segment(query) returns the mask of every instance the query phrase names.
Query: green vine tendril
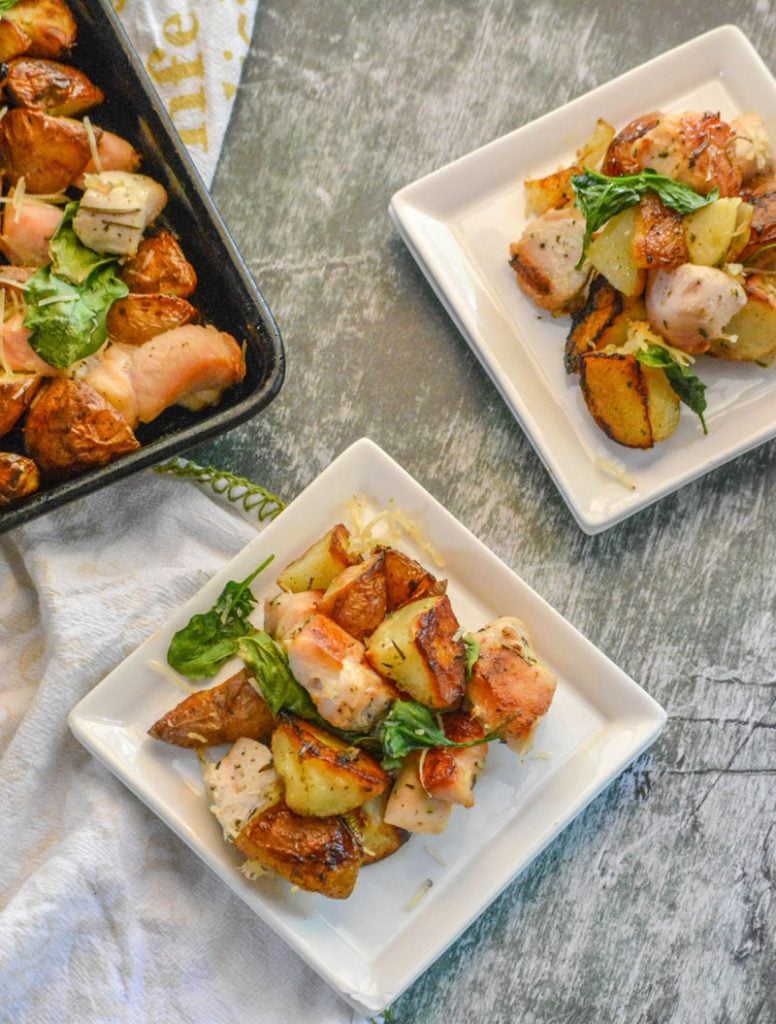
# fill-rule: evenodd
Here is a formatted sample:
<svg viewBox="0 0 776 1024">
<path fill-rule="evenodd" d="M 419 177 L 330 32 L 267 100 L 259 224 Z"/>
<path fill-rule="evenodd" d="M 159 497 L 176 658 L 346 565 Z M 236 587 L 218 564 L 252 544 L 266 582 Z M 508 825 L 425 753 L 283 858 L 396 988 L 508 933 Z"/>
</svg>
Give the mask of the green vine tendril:
<svg viewBox="0 0 776 1024">
<path fill-rule="evenodd" d="M 171 474 L 181 478 L 189 478 L 204 486 L 208 486 L 215 494 L 226 497 L 229 502 L 241 505 L 246 512 L 255 513 L 259 521 L 263 522 L 274 519 L 286 506 L 283 500 L 263 487 L 237 475 L 209 466 L 201 466 L 192 461 L 178 457 L 154 467 L 154 472 L 160 474 Z"/>
</svg>

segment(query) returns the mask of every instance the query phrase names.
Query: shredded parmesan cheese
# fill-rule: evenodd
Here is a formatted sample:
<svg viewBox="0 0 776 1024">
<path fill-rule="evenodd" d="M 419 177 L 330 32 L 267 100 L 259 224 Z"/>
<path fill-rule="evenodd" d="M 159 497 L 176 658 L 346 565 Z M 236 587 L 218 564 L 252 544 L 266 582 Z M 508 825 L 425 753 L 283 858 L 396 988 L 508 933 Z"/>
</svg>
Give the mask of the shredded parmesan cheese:
<svg viewBox="0 0 776 1024">
<path fill-rule="evenodd" d="M 79 295 L 72 295 L 70 296 L 52 296 L 40 300 L 35 304 L 39 307 L 41 307 L 56 303 L 64 303 L 75 302 L 79 300 Z"/>
<path fill-rule="evenodd" d="M 198 733 L 191 731 L 186 734 L 188 738 L 193 739 L 198 741 L 204 745 L 207 745 L 207 738 Z"/>
<path fill-rule="evenodd" d="M 426 787 L 423 781 L 424 764 L 430 748 L 426 747 L 422 751 L 418 764 L 418 776 L 421 786 L 426 793 L 431 797 L 433 796 Z"/>
<path fill-rule="evenodd" d="M 248 859 L 241 865 L 239 869 L 244 876 L 250 880 L 256 880 L 268 874 L 268 870 L 257 860 L 253 859 Z"/>
<path fill-rule="evenodd" d="M 4 325 L 5 319 L 5 290 L 0 287 L 0 365 L 2 365 L 3 373 L 10 376 L 13 373 L 7 360 L 5 352 Z"/>
<path fill-rule="evenodd" d="M 431 847 L 425 843 L 422 848 L 442 867 L 448 867 L 447 863 L 441 855 Z"/>
<path fill-rule="evenodd" d="M 9 287 L 13 289 L 18 289 L 23 291 L 27 289 L 27 284 L 12 280 L 7 279 L 0 276 L 0 286 Z"/>
<path fill-rule="evenodd" d="M 196 692 L 196 688 L 191 685 L 168 665 L 157 660 L 152 659 L 147 662 L 148 667 L 175 685 L 188 694 Z"/>
<path fill-rule="evenodd" d="M 26 191 L 26 184 L 25 177 L 21 176 L 18 180 L 11 197 L 11 204 L 13 211 L 13 223 L 17 223 L 20 215 L 22 202 Z"/>
<path fill-rule="evenodd" d="M 445 560 L 439 551 L 428 539 L 414 520 L 391 499 L 385 509 L 377 513 L 364 524 L 363 520 L 367 513 L 366 497 L 354 495 L 347 506 L 352 526 L 351 537 L 349 543 L 350 552 L 355 556 L 366 554 L 379 544 L 394 544 L 400 541 L 403 534 L 410 538 L 415 544 L 429 556 L 437 567 L 445 566 Z"/>
<path fill-rule="evenodd" d="M 636 490 L 637 486 L 635 482 L 626 472 L 623 466 L 614 461 L 601 456 L 597 456 L 594 461 L 595 465 L 607 475 L 619 481 L 625 487 L 630 490 Z"/>
<path fill-rule="evenodd" d="M 102 173 L 103 169 L 98 150 L 98 147 L 93 127 L 88 116 L 84 116 L 83 123 L 86 130 L 93 163 L 97 173 Z"/>
<path fill-rule="evenodd" d="M 650 325 L 643 321 L 632 321 L 628 326 L 626 343 L 616 348 L 612 347 L 611 351 L 616 351 L 625 354 L 632 354 L 639 350 L 646 349 L 650 344 L 659 346 L 667 350 L 674 360 L 684 366 L 691 365 L 695 360 L 693 356 L 682 350 L 672 346 L 660 335 L 651 329 Z"/>
<path fill-rule="evenodd" d="M 406 905 L 405 909 L 408 911 L 414 909 L 427 894 L 433 886 L 433 883 L 431 879 L 426 879 L 421 885 L 416 893 Z"/>
<path fill-rule="evenodd" d="M 6 105 L 4 105 L 0 110 L 0 121 L 4 118 L 10 108 Z"/>
</svg>

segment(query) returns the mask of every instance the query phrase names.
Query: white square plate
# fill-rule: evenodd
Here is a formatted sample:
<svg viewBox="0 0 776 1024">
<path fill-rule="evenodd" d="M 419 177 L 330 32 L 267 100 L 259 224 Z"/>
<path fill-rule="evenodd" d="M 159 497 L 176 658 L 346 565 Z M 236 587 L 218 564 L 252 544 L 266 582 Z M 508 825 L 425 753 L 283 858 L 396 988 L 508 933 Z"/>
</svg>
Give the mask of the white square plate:
<svg viewBox="0 0 776 1024">
<path fill-rule="evenodd" d="M 356 1008 L 373 1014 L 388 1005 L 433 961 L 534 857 L 659 734 L 666 717 L 660 706 L 540 598 L 371 441 L 363 439 L 351 446 L 274 521 L 156 633 L 79 703 L 68 719 L 75 736 L 173 829 L 265 921 Z M 383 508 L 393 498 L 445 555 L 450 598 L 464 629 L 476 629 L 501 614 L 515 614 L 527 621 L 538 651 L 560 678 L 555 699 L 523 763 L 502 745 L 492 745 L 486 773 L 477 787 L 477 804 L 470 812 L 456 807 L 446 834 L 435 837 L 416 836 L 390 859 L 362 870 L 354 894 L 344 902 L 296 891 L 277 878 L 250 883 L 236 870 L 241 858 L 223 841 L 219 826 L 210 813 L 195 753 L 149 739 L 146 729 L 182 697 L 180 690 L 148 666 L 151 660 L 165 661 L 170 637 L 194 614 L 210 607 L 228 579 L 242 579 L 271 553 L 278 570 L 346 515 L 347 501 L 356 494 L 365 496 L 370 507 Z M 270 574 L 263 574 L 252 587 L 260 601 L 276 590 Z M 407 908 L 427 878 L 434 886 L 411 910 Z M 407 541 L 399 545 L 416 559 L 429 563 L 423 552 Z M 218 677 L 218 682 L 235 670 L 228 664 Z"/>
<path fill-rule="evenodd" d="M 509 242 L 518 238 L 525 227 L 523 181 L 568 166 L 600 116 L 619 129 L 636 116 L 650 111 L 719 110 L 724 120 L 751 109 L 760 113 L 776 146 L 776 83 L 745 36 L 734 26 L 724 26 L 690 41 L 400 190 L 392 199 L 389 213 L 436 293 L 527 434 L 585 533 L 602 531 L 708 471 L 776 435 L 776 369 L 704 359 L 696 367 L 707 386 L 709 436 L 703 436 L 697 417 L 685 408 L 679 428 L 671 438 L 648 451 L 629 450 L 610 441 L 593 422 L 582 400 L 577 377 L 565 374 L 562 357 L 570 320 L 542 314 L 519 289 L 507 261 Z M 622 467 L 635 486 L 632 490 L 600 467 L 601 458 Z"/>
</svg>

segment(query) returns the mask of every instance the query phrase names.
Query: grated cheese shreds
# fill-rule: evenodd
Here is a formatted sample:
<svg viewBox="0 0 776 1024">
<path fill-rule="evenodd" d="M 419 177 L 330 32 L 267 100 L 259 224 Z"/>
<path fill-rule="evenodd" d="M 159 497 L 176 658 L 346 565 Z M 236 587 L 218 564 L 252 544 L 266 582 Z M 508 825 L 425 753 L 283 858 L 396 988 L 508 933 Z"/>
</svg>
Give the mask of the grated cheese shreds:
<svg viewBox="0 0 776 1024">
<path fill-rule="evenodd" d="M 630 490 L 636 490 L 637 486 L 634 480 L 630 477 L 622 466 L 614 461 L 601 456 L 597 456 L 594 461 L 595 465 L 607 475 L 615 479 L 625 487 Z"/>
<path fill-rule="evenodd" d="M 0 121 L 3 119 L 8 112 L 9 108 L 6 104 L 0 109 Z"/>
<path fill-rule="evenodd" d="M 13 376 L 13 372 L 7 360 L 5 352 L 4 323 L 5 323 L 5 290 L 0 287 L 0 364 L 5 375 Z"/>
<path fill-rule="evenodd" d="M 240 865 L 239 870 L 244 876 L 250 880 L 256 880 L 270 873 L 258 860 L 252 859 L 248 859 Z"/>
<path fill-rule="evenodd" d="M 191 685 L 168 665 L 159 661 L 151 658 L 147 663 L 148 667 L 175 685 L 188 694 L 196 692 L 196 688 Z"/>
<path fill-rule="evenodd" d="M 695 362 L 695 358 L 690 354 L 672 346 L 660 335 L 653 330 L 647 322 L 634 320 L 629 323 L 627 331 L 627 339 L 624 344 L 616 348 L 616 351 L 626 354 L 632 354 L 641 349 L 645 349 L 651 344 L 659 346 L 667 350 L 674 360 L 684 366 L 689 366 Z"/>
<path fill-rule="evenodd" d="M 362 495 L 354 495 L 350 500 L 347 508 L 352 526 L 351 537 L 348 545 L 351 553 L 355 556 L 366 554 L 379 544 L 396 544 L 405 535 L 430 557 L 437 567 L 445 566 L 445 560 L 439 551 L 425 535 L 415 521 L 391 499 L 386 508 L 377 513 L 364 524 L 367 511 L 366 498 Z"/>
<path fill-rule="evenodd" d="M 424 784 L 423 777 L 424 764 L 430 748 L 426 747 L 422 750 L 418 763 L 418 778 L 422 788 L 428 796 L 433 797 Z"/>
<path fill-rule="evenodd" d="M 415 908 L 427 894 L 433 886 L 433 883 L 431 879 L 426 879 L 421 885 L 416 893 L 406 905 L 405 910 L 409 911 Z"/>
<path fill-rule="evenodd" d="M 26 181 L 23 175 L 18 180 L 11 197 L 11 204 L 13 211 L 13 220 L 14 224 L 18 222 L 21 210 L 22 202 L 26 192 Z"/>
<path fill-rule="evenodd" d="M 198 741 L 204 745 L 207 745 L 207 738 L 196 732 L 191 731 L 186 734 L 188 738 L 193 739 Z"/>
<path fill-rule="evenodd" d="M 51 296 L 40 300 L 35 304 L 39 307 L 41 307 L 56 303 L 66 303 L 79 301 L 79 295 L 72 295 L 70 296 Z"/>
<path fill-rule="evenodd" d="M 97 172 L 102 174 L 103 168 L 99 155 L 97 142 L 92 124 L 88 116 L 84 116 L 83 123 L 86 130 L 88 140 L 91 153 L 92 161 Z"/>
<path fill-rule="evenodd" d="M 423 847 L 424 851 L 428 853 L 441 867 L 447 867 L 448 865 L 442 856 L 430 846 L 428 844 L 424 844 Z"/>
<path fill-rule="evenodd" d="M 9 287 L 13 290 L 17 289 L 23 291 L 27 289 L 28 287 L 27 283 L 25 283 L 7 279 L 0 276 L 0 286 Z"/>
</svg>

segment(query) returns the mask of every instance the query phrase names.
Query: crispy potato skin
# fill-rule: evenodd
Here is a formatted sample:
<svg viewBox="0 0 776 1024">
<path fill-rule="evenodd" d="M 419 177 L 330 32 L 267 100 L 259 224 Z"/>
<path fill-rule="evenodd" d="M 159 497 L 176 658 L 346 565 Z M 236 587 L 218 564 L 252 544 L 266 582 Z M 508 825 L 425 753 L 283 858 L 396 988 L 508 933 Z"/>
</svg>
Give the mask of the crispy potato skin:
<svg viewBox="0 0 776 1024">
<path fill-rule="evenodd" d="M 38 468 L 33 460 L 17 454 L 0 452 L 0 507 L 28 496 L 38 490 L 40 482 L 40 476 Z"/>
<path fill-rule="evenodd" d="M 188 261 L 174 235 L 166 229 L 162 229 L 141 243 L 135 255 L 127 261 L 120 276 L 129 287 L 131 292 L 146 294 L 158 293 L 186 298 L 194 292 L 197 286 L 197 276 L 193 267 Z"/>
<path fill-rule="evenodd" d="M 25 177 L 26 191 L 32 194 L 55 193 L 67 189 L 90 159 L 90 149 L 86 129 L 79 121 L 51 116 L 40 111 L 19 107 L 10 110 L 0 122 L 0 151 L 5 172 L 14 187 L 21 177 Z M 100 129 L 95 129 L 95 135 L 99 136 Z"/>
<path fill-rule="evenodd" d="M 64 0 L 20 0 L 3 15 L 11 21 L 29 37 L 30 42 L 26 51 L 29 56 L 55 59 L 65 55 L 71 48 L 75 42 L 77 34 L 77 25 Z"/>
<path fill-rule="evenodd" d="M 350 554 L 347 546 L 350 534 L 346 527 L 340 523 L 335 526 L 286 567 L 276 581 L 281 589 L 292 592 L 300 592 L 319 589 L 326 590 L 337 575 L 357 561 Z"/>
<path fill-rule="evenodd" d="M 29 36 L 17 25 L 3 16 L 0 20 L 0 63 L 6 63 L 23 54 L 28 50 L 31 41 Z"/>
<path fill-rule="evenodd" d="M 486 744 L 465 748 L 434 748 L 429 750 L 419 763 L 419 774 L 424 789 L 433 797 L 468 807 L 474 806 L 474 784 L 486 761 L 488 749 Z M 468 712 L 457 711 L 443 716 L 444 731 L 447 738 L 455 742 L 469 742 L 483 738 L 486 734 L 481 723 Z"/>
<path fill-rule="evenodd" d="M 634 259 L 638 267 L 647 269 L 672 268 L 688 261 L 687 245 L 685 241 L 683 216 L 676 211 L 665 206 L 655 193 L 648 191 L 644 196 L 640 204 L 633 244 Z"/>
<path fill-rule="evenodd" d="M 110 340 L 132 345 L 141 345 L 165 331 L 190 323 L 198 317 L 198 310 L 186 300 L 178 296 L 158 294 L 131 294 L 114 302 L 109 311 L 107 319 L 107 325 Z"/>
<path fill-rule="evenodd" d="M 776 242 L 776 175 L 764 175 L 753 179 L 742 192 L 743 199 L 753 207 L 753 211 L 748 242 L 736 258 L 743 262 L 752 260 L 762 248 Z M 770 268 L 774 257 L 774 249 L 763 255 L 767 258 L 762 264 L 758 261 L 757 265 Z"/>
<path fill-rule="evenodd" d="M 446 590 L 446 581 L 439 581 L 417 562 L 402 552 L 390 547 L 383 548 L 386 586 L 387 612 L 393 612 L 410 602 L 429 596 L 442 595 Z"/>
<path fill-rule="evenodd" d="M 26 419 L 24 434 L 27 450 L 48 477 L 63 479 L 107 464 L 120 456 L 136 450 L 141 447 L 124 419 L 90 385 L 65 378 L 58 378 L 46 383 L 35 398 Z"/>
<path fill-rule="evenodd" d="M 747 303 L 732 319 L 726 327 L 726 334 L 737 337 L 735 342 L 719 339 L 712 342 L 709 353 L 718 358 L 734 361 L 768 361 L 776 352 L 776 289 L 771 275 L 754 273 L 747 277 L 745 285 Z"/>
<path fill-rule="evenodd" d="M 0 383 L 0 436 L 7 434 L 14 426 L 26 410 L 41 384 L 41 378 L 36 375 L 24 375 Z"/>
<path fill-rule="evenodd" d="M 567 205 L 574 200 L 574 192 L 571 181 L 573 175 L 582 173 L 583 167 L 575 165 L 553 173 L 539 179 L 529 179 L 525 181 L 524 186 L 527 204 L 527 211 L 530 216 L 539 216 L 551 209 L 556 209 Z"/>
<path fill-rule="evenodd" d="M 465 652 L 462 641 L 452 639 L 458 631 L 459 625 L 448 597 L 444 594 L 434 607 L 420 617 L 416 639 L 416 643 L 426 662 L 433 672 L 438 699 L 444 707 L 450 707 L 457 703 L 464 691 L 465 677 Z"/>
<path fill-rule="evenodd" d="M 592 284 L 588 301 L 583 309 L 574 315 L 565 348 L 564 360 L 567 373 L 578 373 L 580 369 L 580 358 L 587 352 L 602 349 L 610 345 L 619 346 L 626 341 L 628 327 L 631 320 L 645 320 L 647 315 L 642 297 L 625 298 L 602 275 L 598 275 Z"/>
<path fill-rule="evenodd" d="M 387 604 L 387 595 L 384 554 L 379 552 L 364 562 L 344 569 L 330 584 L 320 601 L 319 610 L 330 618 L 352 636 L 361 641 L 376 629 L 385 617 Z"/>
<path fill-rule="evenodd" d="M 372 864 L 384 859 L 397 851 L 410 837 L 410 833 L 406 830 L 387 823 L 384 818 L 389 793 L 387 791 L 370 800 L 345 816 L 350 829 L 358 838 L 363 851 L 362 865 Z"/>
<path fill-rule="evenodd" d="M 250 676 L 246 668 L 217 686 L 191 694 L 156 722 L 148 731 L 153 738 L 182 747 L 191 748 L 216 745 L 247 738 L 267 743 L 271 735 L 275 721 L 267 704 L 250 683 Z"/>
<path fill-rule="evenodd" d="M 640 365 L 634 356 L 617 353 L 589 352 L 580 357 L 580 384 L 587 407 L 598 425 L 610 438 L 627 447 L 646 449 L 653 447 L 654 443 L 648 413 L 647 392 Z"/>
<path fill-rule="evenodd" d="M 321 894 L 334 899 L 345 899 L 352 893 L 363 857 L 361 845 L 341 817 L 316 818 L 297 815 L 282 802 L 261 813 L 253 816 L 236 837 L 234 846 L 247 857 L 253 859 L 304 890 Z"/>
<path fill-rule="evenodd" d="M 104 93 L 81 71 L 69 65 L 49 60 L 23 57 L 10 63 L 5 81 L 5 93 L 14 105 L 40 110 L 47 114 L 70 116 L 81 114 L 104 101 Z"/>
</svg>

